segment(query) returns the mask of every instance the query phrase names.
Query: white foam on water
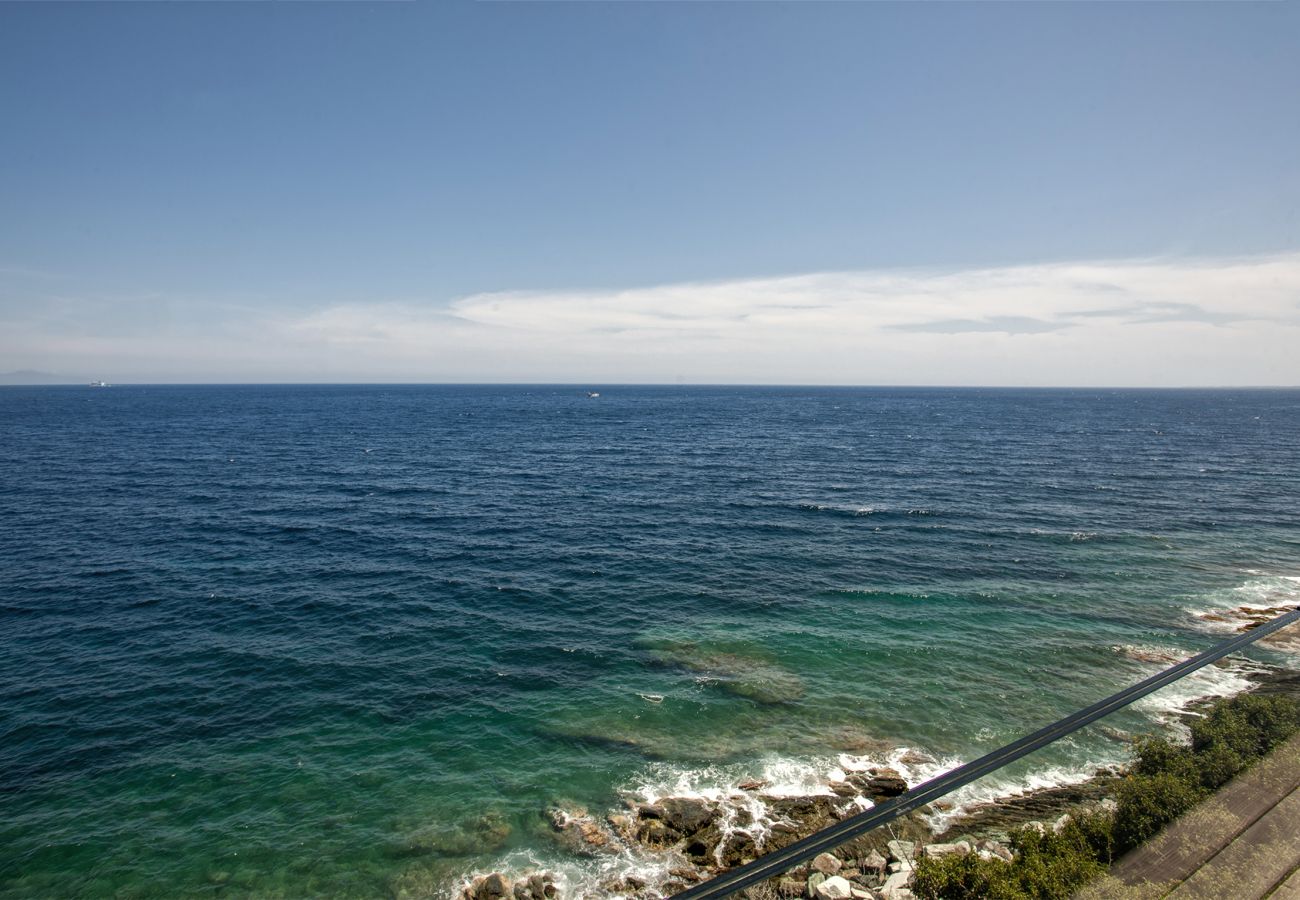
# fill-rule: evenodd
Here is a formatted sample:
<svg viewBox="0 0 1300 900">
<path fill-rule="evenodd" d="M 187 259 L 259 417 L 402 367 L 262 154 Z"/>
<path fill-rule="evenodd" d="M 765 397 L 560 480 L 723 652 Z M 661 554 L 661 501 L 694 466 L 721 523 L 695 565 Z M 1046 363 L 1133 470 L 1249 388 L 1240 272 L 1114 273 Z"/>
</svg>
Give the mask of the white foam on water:
<svg viewBox="0 0 1300 900">
<path fill-rule="evenodd" d="M 636 802 L 654 803 L 668 797 L 694 798 L 717 802 L 735 798 L 752 796 L 755 792 L 742 790 L 739 785 L 753 781 L 764 782 L 760 793 L 772 797 L 832 795 L 827 776 L 833 769 L 833 762 L 816 759 L 800 759 L 772 756 L 761 760 L 756 764 L 718 765 L 702 767 L 689 767 L 668 763 L 654 763 L 644 768 L 625 787 L 621 792 Z"/>
<path fill-rule="evenodd" d="M 1184 608 L 1194 627 L 1211 634 L 1222 635 L 1244 632 L 1248 626 L 1262 622 L 1271 614 L 1275 615 L 1300 605 L 1300 576 L 1267 574 L 1255 572 L 1242 584 L 1232 589 L 1206 594 L 1197 604 Z M 1300 626 L 1292 626 L 1260 639 L 1258 647 L 1300 656 Z"/>
<path fill-rule="evenodd" d="M 1191 706 L 1199 701 L 1216 698 L 1229 697 L 1251 689 L 1254 683 L 1249 676 L 1263 670 L 1261 666 L 1246 661 L 1232 660 L 1224 664 L 1207 666 L 1135 702 L 1132 706 L 1162 725 L 1175 724 L 1180 716 L 1187 714 Z"/>
<path fill-rule="evenodd" d="M 611 850 L 588 857 L 580 857 L 519 849 L 500 857 L 492 866 L 467 873 L 452 886 L 453 895 L 472 882 L 476 877 L 499 871 L 514 881 L 536 874 L 551 874 L 562 898 L 618 898 L 630 895 L 617 889 L 617 884 L 631 877 L 653 887 L 661 885 L 672 879 L 671 870 L 689 863 L 677 852 L 657 851 L 620 843 Z"/>
<path fill-rule="evenodd" d="M 1088 781 L 1096 774 L 1097 769 L 1121 761 L 1117 758 L 1109 761 L 1098 760 L 1071 766 L 1051 766 L 1035 770 L 1021 776 L 1000 778 L 995 774 L 957 790 L 943 798 L 942 808 L 935 808 L 923 817 L 930 828 L 937 833 L 945 830 L 962 817 L 978 808 L 1043 790 L 1070 786 Z"/>
</svg>

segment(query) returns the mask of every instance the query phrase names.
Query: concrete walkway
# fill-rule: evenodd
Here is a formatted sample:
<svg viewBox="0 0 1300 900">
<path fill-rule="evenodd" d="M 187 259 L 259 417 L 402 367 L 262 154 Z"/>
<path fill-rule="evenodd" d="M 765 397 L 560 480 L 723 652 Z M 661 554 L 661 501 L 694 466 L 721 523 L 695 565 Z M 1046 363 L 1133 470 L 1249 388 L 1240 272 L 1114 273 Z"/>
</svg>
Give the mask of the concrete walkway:
<svg viewBox="0 0 1300 900">
<path fill-rule="evenodd" d="M 1166 897 L 1175 900 L 1300 900 L 1300 735 L 1296 736 L 1179 820 L 1151 842 L 1129 854 L 1112 867 L 1110 875 L 1079 894 L 1077 900 L 1153 900 Z"/>
</svg>

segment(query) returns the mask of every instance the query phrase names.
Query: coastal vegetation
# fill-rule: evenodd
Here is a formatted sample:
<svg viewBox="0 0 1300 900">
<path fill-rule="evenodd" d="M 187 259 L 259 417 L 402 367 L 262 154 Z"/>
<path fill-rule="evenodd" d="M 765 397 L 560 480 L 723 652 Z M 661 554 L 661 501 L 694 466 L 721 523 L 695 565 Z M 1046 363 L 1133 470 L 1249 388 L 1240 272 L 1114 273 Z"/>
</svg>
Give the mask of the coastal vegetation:
<svg viewBox="0 0 1300 900">
<path fill-rule="evenodd" d="M 1065 816 L 1049 829 L 1035 822 L 1010 833 L 1011 861 L 974 854 L 923 857 L 918 862 L 912 889 L 916 896 L 928 900 L 1031 900 L 1069 897 L 1086 882 L 1103 873 L 1108 865 L 1150 838 L 1300 729 L 1300 702 L 1291 696 L 1247 694 L 1217 701 L 1190 724 L 1191 742 L 1181 743 L 1164 736 L 1148 736 L 1136 742 L 1134 761 L 1125 777 L 1118 782 L 1114 804 Z"/>
</svg>

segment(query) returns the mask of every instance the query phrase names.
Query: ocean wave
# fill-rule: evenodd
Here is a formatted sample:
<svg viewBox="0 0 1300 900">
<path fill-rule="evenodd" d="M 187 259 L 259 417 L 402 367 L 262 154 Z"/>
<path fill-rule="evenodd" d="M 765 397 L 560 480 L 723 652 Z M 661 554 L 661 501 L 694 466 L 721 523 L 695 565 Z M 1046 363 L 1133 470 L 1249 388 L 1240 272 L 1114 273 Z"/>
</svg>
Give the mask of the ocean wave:
<svg viewBox="0 0 1300 900">
<path fill-rule="evenodd" d="M 1233 696 L 1252 689 L 1256 681 L 1251 676 L 1264 671 L 1264 667 L 1246 660 L 1233 659 L 1219 664 L 1207 666 L 1135 702 L 1132 707 L 1157 723 L 1185 736 L 1187 732 L 1182 720 L 1186 715 L 1195 715 L 1193 708 L 1202 701 Z"/>
<path fill-rule="evenodd" d="M 796 509 L 807 512 L 820 512 L 836 514 L 852 517 L 866 517 L 874 514 L 888 512 L 887 508 L 868 505 L 859 505 L 827 504 L 808 502 L 801 502 L 794 505 Z"/>
</svg>

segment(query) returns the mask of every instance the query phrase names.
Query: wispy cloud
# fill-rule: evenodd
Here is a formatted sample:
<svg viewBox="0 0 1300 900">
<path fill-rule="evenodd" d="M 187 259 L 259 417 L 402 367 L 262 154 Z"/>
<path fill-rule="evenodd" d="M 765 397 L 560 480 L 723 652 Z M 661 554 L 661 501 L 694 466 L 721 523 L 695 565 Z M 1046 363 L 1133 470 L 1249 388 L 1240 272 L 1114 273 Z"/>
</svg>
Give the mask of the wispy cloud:
<svg viewBox="0 0 1300 900">
<path fill-rule="evenodd" d="M 930 332 L 944 334 L 954 334 L 984 332 L 1012 334 L 1034 334 L 1054 331 L 1070 326 L 1070 321 L 1049 321 L 1023 316 L 995 316 L 985 319 L 957 319 L 896 325 L 891 327 L 903 331 Z"/>
<path fill-rule="evenodd" d="M 1247 258 L 1118 260 L 950 270 L 887 270 L 817 273 L 785 277 L 678 283 L 628 289 L 478 293 L 445 303 L 418 301 L 329 304 L 305 313 L 249 315 L 246 309 L 219 327 L 220 303 L 187 314 L 204 327 L 187 330 L 183 304 L 173 303 L 166 332 L 139 325 L 131 335 L 67 335 L 26 323 L 22 339 L 30 353 L 12 355 L 13 366 L 59 369 L 58 354 L 80 353 L 101 361 L 94 369 L 160 377 L 339 380 L 356 379 L 434 380 L 673 381 L 830 383 L 1060 384 L 1298 384 L 1300 372 L 1300 253 Z"/>
</svg>

